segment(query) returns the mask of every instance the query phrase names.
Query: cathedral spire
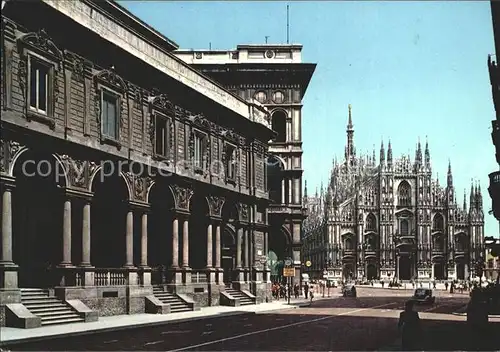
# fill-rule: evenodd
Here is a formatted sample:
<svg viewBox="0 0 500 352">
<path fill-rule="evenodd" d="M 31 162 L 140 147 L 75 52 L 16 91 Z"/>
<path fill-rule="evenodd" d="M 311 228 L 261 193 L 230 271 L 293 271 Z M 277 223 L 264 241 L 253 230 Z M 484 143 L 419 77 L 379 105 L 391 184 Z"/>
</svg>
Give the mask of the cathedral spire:
<svg viewBox="0 0 500 352">
<path fill-rule="evenodd" d="M 304 196 L 307 200 L 308 195 L 307 182 L 307 180 L 305 180 L 304 195 Z"/>
<path fill-rule="evenodd" d="M 388 144 L 387 161 L 389 166 L 393 165 L 392 164 L 393 159 L 392 154 L 392 147 L 390 139 L 389 140 Z"/>
<path fill-rule="evenodd" d="M 451 167 L 451 161 L 449 160 L 447 176 L 447 186 L 449 187 L 453 187 L 453 179 Z"/>
<path fill-rule="evenodd" d="M 375 148 L 375 144 L 373 144 L 372 159 L 372 165 L 375 166 L 376 164 L 376 159 Z"/>
<path fill-rule="evenodd" d="M 348 106 L 348 123 L 346 133 L 347 131 L 347 144 L 345 150 L 345 154 L 347 164 L 352 166 L 354 163 L 355 152 L 353 136 L 354 136 L 354 127 L 352 121 L 352 108 L 350 103 Z"/>
<path fill-rule="evenodd" d="M 385 164 L 385 152 L 383 140 L 381 141 L 380 154 L 380 163 L 381 165 Z"/>
<path fill-rule="evenodd" d="M 471 213 L 474 208 L 475 210 L 475 195 L 473 183 L 473 179 L 471 179 L 471 186 L 470 195 L 469 206 L 469 210 Z"/>
<path fill-rule="evenodd" d="M 418 140 L 415 159 L 416 164 L 420 166 L 422 163 L 422 152 L 421 147 L 420 138 L 419 136 Z"/>
<path fill-rule="evenodd" d="M 466 196 L 467 196 L 465 187 L 464 190 L 463 205 L 463 210 L 466 211 L 467 209 Z"/>
<path fill-rule="evenodd" d="M 427 135 L 426 137 L 425 154 L 425 165 L 426 167 L 430 167 L 430 153 L 428 144 Z"/>
</svg>

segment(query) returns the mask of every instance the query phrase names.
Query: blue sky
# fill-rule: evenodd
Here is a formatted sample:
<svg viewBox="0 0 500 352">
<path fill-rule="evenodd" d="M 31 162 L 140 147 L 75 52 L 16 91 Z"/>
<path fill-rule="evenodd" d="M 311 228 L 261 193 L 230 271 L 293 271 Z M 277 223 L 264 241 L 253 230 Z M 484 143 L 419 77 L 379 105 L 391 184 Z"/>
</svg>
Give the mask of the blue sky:
<svg viewBox="0 0 500 352">
<path fill-rule="evenodd" d="M 377 159 L 381 139 L 392 141 L 394 157 L 409 152 L 412 158 L 418 138 L 424 143 L 427 135 L 435 177 L 438 172 L 441 185 L 445 185 L 448 158 L 451 162 L 458 201 L 462 205 L 464 189 L 470 190 L 471 178 L 477 179 L 481 184 L 485 214 L 485 235 L 498 236 L 499 228 L 493 215 L 487 215 L 492 203 L 487 191 L 489 173 L 498 169 L 490 133 L 494 113 L 487 67 L 487 54 L 495 53 L 489 1 L 464 2 L 356 2 L 352 1 L 268 2 L 194 2 L 147 2 L 121 1 L 122 5 L 185 49 L 208 48 L 210 42 L 213 49 L 233 49 L 239 44 L 260 44 L 269 36 L 268 43 L 286 43 L 286 5 L 290 4 L 290 42 L 303 44 L 303 61 L 317 63 L 317 68 L 305 97 L 303 110 L 304 174 L 310 192 L 328 179 L 334 154 L 342 158 L 346 141 L 347 105 L 352 104 L 356 151 L 372 151 L 375 144 Z"/>
</svg>

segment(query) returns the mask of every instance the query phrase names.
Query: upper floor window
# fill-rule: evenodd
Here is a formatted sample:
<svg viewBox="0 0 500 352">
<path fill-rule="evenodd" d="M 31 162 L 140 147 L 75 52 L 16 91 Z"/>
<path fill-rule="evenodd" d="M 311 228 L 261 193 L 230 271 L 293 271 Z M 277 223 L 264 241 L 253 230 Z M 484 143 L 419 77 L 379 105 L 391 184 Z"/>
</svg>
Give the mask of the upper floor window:
<svg viewBox="0 0 500 352">
<path fill-rule="evenodd" d="M 236 177 L 236 167 L 237 163 L 236 156 L 236 147 L 233 145 L 229 143 L 225 145 L 225 158 L 224 163 L 226 179 L 230 181 L 235 181 Z"/>
<path fill-rule="evenodd" d="M 192 154 L 192 158 L 193 166 L 197 169 L 203 169 L 204 162 L 204 158 L 206 151 L 207 145 L 206 138 L 207 140 L 207 135 L 203 133 L 198 131 L 194 131 L 193 136 Z"/>
<path fill-rule="evenodd" d="M 101 89 L 101 117 L 102 135 L 107 138 L 114 140 L 119 140 L 119 114 L 120 98 L 117 94 L 105 89 Z"/>
<path fill-rule="evenodd" d="M 408 220 L 404 219 L 403 218 L 400 222 L 400 232 L 401 236 L 407 236 L 409 233 L 409 225 Z"/>
<path fill-rule="evenodd" d="M 441 214 L 437 214 L 434 216 L 432 230 L 435 231 L 443 231 L 444 229 L 444 220 L 442 215 Z"/>
<path fill-rule="evenodd" d="M 276 142 L 286 142 L 287 137 L 286 132 L 286 114 L 282 111 L 278 110 L 280 111 L 275 111 L 272 115 L 272 128 L 277 134 L 276 138 L 275 139 Z"/>
<path fill-rule="evenodd" d="M 155 116 L 155 154 L 162 157 L 167 158 L 170 156 L 170 146 L 171 140 L 170 132 L 171 127 L 170 125 L 170 121 L 167 117 L 157 114 Z"/>
<path fill-rule="evenodd" d="M 370 213 L 367 217 L 366 220 L 366 230 L 369 231 L 376 231 L 376 219 L 374 215 Z"/>
<path fill-rule="evenodd" d="M 51 68 L 49 65 L 45 64 L 31 56 L 30 55 L 29 66 L 30 85 L 29 88 L 29 105 L 30 109 L 38 113 L 46 115 L 48 114 L 49 98 L 49 90 L 51 89 L 51 85 L 49 85 L 51 73 Z"/>
<path fill-rule="evenodd" d="M 282 104 L 284 102 L 285 98 L 284 93 L 281 91 L 277 91 L 273 93 L 273 101 L 277 104 Z"/>
<path fill-rule="evenodd" d="M 254 97 L 257 101 L 261 103 L 265 103 L 267 99 L 267 94 L 263 91 L 259 91 L 257 92 L 256 92 Z"/>
<path fill-rule="evenodd" d="M 409 184 L 405 181 L 402 181 L 398 188 L 398 205 L 401 206 L 411 206 L 411 188 Z"/>
</svg>

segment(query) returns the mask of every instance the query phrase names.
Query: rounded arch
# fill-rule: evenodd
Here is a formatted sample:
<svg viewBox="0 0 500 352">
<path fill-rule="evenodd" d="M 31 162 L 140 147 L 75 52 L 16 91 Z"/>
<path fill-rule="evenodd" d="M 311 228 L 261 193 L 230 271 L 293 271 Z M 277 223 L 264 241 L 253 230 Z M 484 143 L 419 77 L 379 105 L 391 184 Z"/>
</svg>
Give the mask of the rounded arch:
<svg viewBox="0 0 500 352">
<path fill-rule="evenodd" d="M 210 215 L 209 205 L 205 194 L 195 191 L 189 201 L 189 208 L 190 216 L 188 232 L 189 230 L 189 266 L 192 268 L 197 270 L 206 268 L 207 264 L 207 230 L 209 222 L 209 213 Z M 212 239 L 212 246 L 214 245 L 214 241 Z"/>
<path fill-rule="evenodd" d="M 104 69 L 97 73 L 94 77 L 96 80 L 110 83 L 115 87 L 121 89 L 124 93 L 128 92 L 128 86 L 126 82 L 116 73 L 112 70 Z"/>
<path fill-rule="evenodd" d="M 62 51 L 60 50 L 48 35 L 44 29 L 43 29 L 38 32 L 33 32 L 27 33 L 21 36 L 19 40 L 24 43 L 49 53 L 53 56 L 58 59 L 61 64 L 64 59 Z M 44 42 L 45 47 L 39 44 Z"/>
<path fill-rule="evenodd" d="M 100 182 L 104 182 L 105 178 L 108 177 L 112 176 L 112 174 L 104 173 L 104 168 L 100 165 L 99 165 L 90 176 L 89 184 L 89 188 L 88 190 L 89 192 L 93 192 L 95 184 L 96 177 L 99 173 L 100 175 L 99 180 Z M 124 182 L 127 189 L 128 200 L 129 198 L 129 201 L 132 193 L 131 190 L 131 187 L 126 177 L 122 171 L 118 175 L 123 181 Z M 152 185 L 151 185 L 149 189 L 151 189 Z"/>
<path fill-rule="evenodd" d="M 274 109 L 271 113 L 271 121 L 272 129 L 278 134 L 275 138 L 275 142 L 286 142 L 287 137 L 286 134 L 286 122 L 288 115 L 286 111 L 282 109 Z"/>
<path fill-rule="evenodd" d="M 57 176 L 62 176 L 64 181 L 64 186 L 68 185 L 68 178 L 67 174 L 68 172 L 62 159 L 62 157 L 55 153 L 47 153 L 39 152 L 24 146 L 20 146 L 20 147 L 17 151 L 13 157 L 11 162 L 9 166 L 8 173 L 9 176 L 14 176 L 15 169 L 18 167 L 17 162 L 21 157 L 24 153 L 30 153 L 34 156 L 32 158 L 23 162 L 31 161 L 35 164 L 43 160 L 47 160 L 44 157 L 50 155 L 57 162 L 56 167 L 58 167 Z"/>
<path fill-rule="evenodd" d="M 411 206 L 411 185 L 406 180 L 402 180 L 398 186 L 397 195 L 398 193 L 398 205 L 401 206 Z"/>
<path fill-rule="evenodd" d="M 91 264 L 97 267 L 108 268 L 115 268 L 120 267 L 126 264 L 125 249 L 125 238 L 128 208 L 127 200 L 130 200 L 130 189 L 126 177 L 121 173 L 101 173 L 99 177 L 94 177 L 90 186 L 93 194 L 92 204 L 90 208 L 91 228 Z M 136 232 L 134 232 L 134 260 L 137 256 L 135 243 L 137 242 Z"/>
<path fill-rule="evenodd" d="M 227 223 L 231 221 L 239 221 L 239 213 L 236 204 L 237 203 L 232 200 L 228 200 L 226 199 L 222 207 L 221 213 L 223 221 Z"/>
<path fill-rule="evenodd" d="M 266 160 L 267 187 L 267 189 L 269 192 L 270 199 L 276 204 L 282 204 L 283 202 L 282 196 L 283 190 L 282 188 L 283 172 L 285 170 L 286 164 L 282 157 L 272 154 Z M 285 194 L 287 194 L 288 183 L 285 183 Z M 287 202 L 287 199 L 284 200 Z"/>
<path fill-rule="evenodd" d="M 63 205 L 65 201 L 62 190 L 65 183 L 64 168 L 59 159 L 52 154 L 30 149 L 25 149 L 16 156 L 11 172 L 16 181 L 16 189 L 12 196 L 12 254 L 14 262 L 19 266 L 18 273 L 18 281 L 19 287 L 51 287 L 56 284 L 53 280 L 53 269 L 63 261 L 62 251 L 63 225 Z"/>
<path fill-rule="evenodd" d="M 444 218 L 442 214 L 440 213 L 436 213 L 433 218 L 432 227 L 432 231 L 443 231 L 444 229 Z"/>
</svg>

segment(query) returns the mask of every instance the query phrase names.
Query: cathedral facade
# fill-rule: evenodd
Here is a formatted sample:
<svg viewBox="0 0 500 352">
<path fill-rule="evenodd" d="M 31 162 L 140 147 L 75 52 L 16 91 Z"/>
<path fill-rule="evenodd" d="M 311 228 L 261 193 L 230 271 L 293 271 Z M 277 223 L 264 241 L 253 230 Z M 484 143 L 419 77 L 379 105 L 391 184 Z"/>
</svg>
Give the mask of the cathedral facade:
<svg viewBox="0 0 500 352">
<path fill-rule="evenodd" d="M 357 156 L 354 141 L 354 131 L 350 105 L 345 153 L 342 161 L 334 160 L 327 187 L 312 197 L 308 196 L 306 187 L 304 199 L 309 215 L 306 221 L 303 242 L 304 259 L 311 277 L 322 277 L 331 279 L 388 280 L 439 280 L 466 279 L 474 275 L 474 269 L 483 252 L 484 223 L 483 204 L 480 186 L 472 184 L 468 206 L 465 194 L 462 206 L 457 203 L 451 166 L 448 166 L 446 185 L 440 185 L 438 179 L 433 179 L 430 152 L 427 140 L 423 151 L 419 140 L 413 162 L 408 154 L 395 159 L 390 141 L 386 148 L 381 142 L 379 161 L 377 165 L 375 152 L 370 156 Z"/>
</svg>

